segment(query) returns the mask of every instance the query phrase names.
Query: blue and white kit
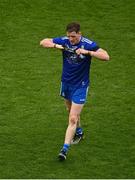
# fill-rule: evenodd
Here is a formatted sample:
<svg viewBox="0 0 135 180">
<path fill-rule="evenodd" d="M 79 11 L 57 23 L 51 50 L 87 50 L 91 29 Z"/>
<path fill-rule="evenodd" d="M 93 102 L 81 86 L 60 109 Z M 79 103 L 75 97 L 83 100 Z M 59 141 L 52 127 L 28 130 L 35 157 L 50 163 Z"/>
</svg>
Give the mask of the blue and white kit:
<svg viewBox="0 0 135 180">
<path fill-rule="evenodd" d="M 62 80 L 61 89 L 61 96 L 75 103 L 80 104 L 84 104 L 86 100 L 88 89 L 90 82 L 89 78 L 91 61 L 91 57 L 90 55 L 86 55 L 80 54 L 82 55 L 77 55 L 74 50 L 77 50 L 78 48 L 82 48 L 86 50 L 93 51 L 97 51 L 99 48 L 99 46 L 94 42 L 82 36 L 79 43 L 74 45 L 71 44 L 67 36 L 63 37 L 61 37 L 53 38 L 53 42 L 55 43 L 71 49 L 74 51 L 63 50 L 62 52 L 63 56 L 63 66 L 62 75 L 61 82 Z"/>
</svg>

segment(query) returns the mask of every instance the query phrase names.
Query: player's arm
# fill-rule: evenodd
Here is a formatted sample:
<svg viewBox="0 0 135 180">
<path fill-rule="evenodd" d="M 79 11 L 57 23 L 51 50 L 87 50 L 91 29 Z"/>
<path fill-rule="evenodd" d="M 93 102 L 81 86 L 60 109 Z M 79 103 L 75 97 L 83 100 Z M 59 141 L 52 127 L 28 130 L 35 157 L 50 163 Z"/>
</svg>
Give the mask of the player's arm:
<svg viewBox="0 0 135 180">
<path fill-rule="evenodd" d="M 101 48 L 100 48 L 96 51 L 89 51 L 87 52 L 88 54 L 89 55 L 96 58 L 100 60 L 106 61 L 110 60 L 110 58 L 106 50 L 105 50 Z"/>
<path fill-rule="evenodd" d="M 98 50 L 94 51 L 87 50 L 79 48 L 79 49 L 76 50 L 76 52 L 78 55 L 81 54 L 89 55 L 96 58 L 104 61 L 108 61 L 110 58 L 107 52 L 108 51 L 103 50 L 105 49 L 99 48 Z"/>
<path fill-rule="evenodd" d="M 46 48 L 51 48 L 64 49 L 62 45 L 57 44 L 53 42 L 53 39 L 49 38 L 45 38 L 47 39 L 44 39 L 40 41 L 40 45 Z"/>
</svg>

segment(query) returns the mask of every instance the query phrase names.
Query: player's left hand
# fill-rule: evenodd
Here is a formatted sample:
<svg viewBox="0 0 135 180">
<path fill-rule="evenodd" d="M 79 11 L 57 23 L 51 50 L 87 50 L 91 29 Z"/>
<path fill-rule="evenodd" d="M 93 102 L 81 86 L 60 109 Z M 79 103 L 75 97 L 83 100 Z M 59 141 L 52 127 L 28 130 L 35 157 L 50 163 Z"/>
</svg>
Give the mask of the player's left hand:
<svg viewBox="0 0 135 180">
<path fill-rule="evenodd" d="M 80 48 L 76 50 L 76 52 L 78 55 L 83 54 L 88 54 L 88 50 L 87 50 Z"/>
</svg>

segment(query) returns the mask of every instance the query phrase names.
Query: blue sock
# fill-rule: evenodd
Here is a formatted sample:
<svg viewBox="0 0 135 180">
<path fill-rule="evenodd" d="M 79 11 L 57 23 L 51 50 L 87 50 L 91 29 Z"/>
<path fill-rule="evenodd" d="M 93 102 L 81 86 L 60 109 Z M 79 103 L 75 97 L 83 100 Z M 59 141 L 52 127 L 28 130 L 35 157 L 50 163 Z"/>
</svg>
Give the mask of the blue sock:
<svg viewBox="0 0 135 180">
<path fill-rule="evenodd" d="M 77 127 L 76 130 L 76 134 L 82 134 L 83 132 L 83 131 L 81 127 Z"/>
<path fill-rule="evenodd" d="M 62 150 L 65 150 L 63 151 L 67 152 L 70 146 L 69 144 L 64 144 Z"/>
</svg>

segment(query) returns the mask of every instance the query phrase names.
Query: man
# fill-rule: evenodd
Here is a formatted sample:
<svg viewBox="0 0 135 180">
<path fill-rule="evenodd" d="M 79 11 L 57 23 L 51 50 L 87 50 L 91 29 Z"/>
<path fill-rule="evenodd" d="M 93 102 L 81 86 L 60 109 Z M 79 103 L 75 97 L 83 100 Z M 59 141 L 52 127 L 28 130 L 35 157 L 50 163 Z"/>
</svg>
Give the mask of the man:
<svg viewBox="0 0 135 180">
<path fill-rule="evenodd" d="M 60 160 L 65 160 L 67 155 L 68 150 L 71 144 L 75 144 L 79 142 L 83 137 L 83 131 L 80 124 L 80 115 L 84 105 L 85 104 L 89 86 L 89 73 L 90 69 L 91 59 L 93 57 L 97 58 L 101 60 L 107 61 L 109 60 L 109 56 L 107 52 L 101 48 L 94 42 L 82 36 L 80 30 L 80 24 L 75 22 L 74 22 L 67 25 L 66 30 L 67 36 L 63 37 L 59 37 L 51 39 L 52 38 L 43 39 L 40 43 L 43 47 L 48 48 L 54 48 L 62 50 L 63 58 L 63 67 L 61 85 L 61 96 L 64 97 L 66 106 L 69 113 L 69 123 L 66 131 L 64 144 L 58 156 Z"/>
</svg>

